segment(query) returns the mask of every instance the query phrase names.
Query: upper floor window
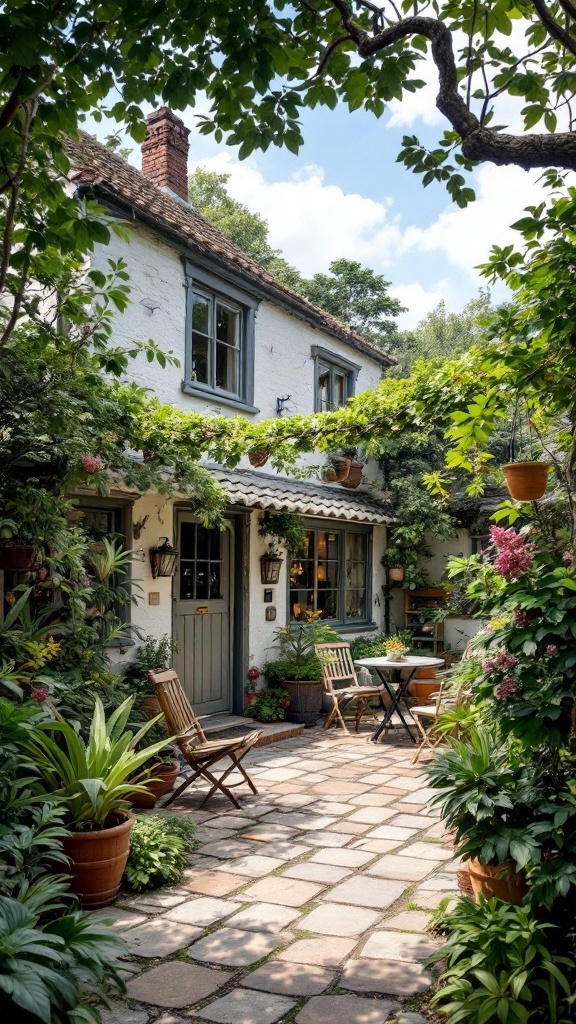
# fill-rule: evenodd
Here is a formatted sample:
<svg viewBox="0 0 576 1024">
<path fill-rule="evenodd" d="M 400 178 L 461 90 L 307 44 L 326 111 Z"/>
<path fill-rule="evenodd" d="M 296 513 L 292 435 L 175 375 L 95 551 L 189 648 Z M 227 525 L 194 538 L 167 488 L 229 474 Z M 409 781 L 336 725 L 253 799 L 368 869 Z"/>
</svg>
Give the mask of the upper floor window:
<svg viewBox="0 0 576 1024">
<path fill-rule="evenodd" d="M 361 367 L 337 354 L 318 346 L 312 346 L 312 354 L 315 364 L 315 412 L 326 412 L 342 407 L 355 392 L 355 382 Z"/>
<path fill-rule="evenodd" d="M 254 352 L 254 325 L 257 300 L 205 271 L 187 264 L 186 360 L 183 387 L 186 392 L 213 398 L 220 403 L 253 410 Z"/>
</svg>

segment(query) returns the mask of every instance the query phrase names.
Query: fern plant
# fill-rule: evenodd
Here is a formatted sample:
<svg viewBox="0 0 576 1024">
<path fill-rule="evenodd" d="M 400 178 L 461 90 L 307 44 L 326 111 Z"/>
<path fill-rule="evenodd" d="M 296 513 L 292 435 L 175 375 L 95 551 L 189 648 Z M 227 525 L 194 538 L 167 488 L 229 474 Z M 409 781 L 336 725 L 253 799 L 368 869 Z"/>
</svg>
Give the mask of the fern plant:
<svg viewBox="0 0 576 1024">
<path fill-rule="evenodd" d="M 129 886 L 136 891 L 155 888 L 178 881 L 188 861 L 188 854 L 194 846 L 195 822 L 185 818 L 152 815 L 138 818 L 131 832 L 130 854 L 125 871 L 125 878 Z"/>
</svg>

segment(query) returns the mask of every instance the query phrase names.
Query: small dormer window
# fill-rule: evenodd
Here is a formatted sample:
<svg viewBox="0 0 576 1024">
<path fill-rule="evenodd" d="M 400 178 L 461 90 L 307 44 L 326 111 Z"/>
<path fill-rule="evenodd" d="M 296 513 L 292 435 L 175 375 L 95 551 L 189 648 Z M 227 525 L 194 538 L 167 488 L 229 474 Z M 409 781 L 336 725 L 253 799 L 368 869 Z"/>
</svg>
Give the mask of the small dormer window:
<svg viewBox="0 0 576 1024">
<path fill-rule="evenodd" d="M 315 412 L 328 412 L 343 406 L 355 392 L 355 382 L 361 367 L 339 355 L 319 346 L 313 346 L 311 352 L 315 365 Z"/>
<path fill-rule="evenodd" d="M 205 271 L 187 264 L 186 372 L 182 388 L 185 392 L 246 409 L 253 409 L 254 347 L 254 324 L 257 300 Z"/>
</svg>

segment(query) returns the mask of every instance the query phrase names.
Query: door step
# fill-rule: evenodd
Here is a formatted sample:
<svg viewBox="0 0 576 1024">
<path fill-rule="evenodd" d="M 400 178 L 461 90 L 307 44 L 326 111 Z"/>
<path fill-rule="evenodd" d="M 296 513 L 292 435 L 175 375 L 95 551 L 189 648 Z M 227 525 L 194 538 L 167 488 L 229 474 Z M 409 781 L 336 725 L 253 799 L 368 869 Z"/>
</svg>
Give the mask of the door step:
<svg viewBox="0 0 576 1024">
<path fill-rule="evenodd" d="M 263 746 L 300 735 L 304 732 L 304 725 L 284 722 L 266 723 L 257 723 L 252 719 L 225 713 L 205 716 L 199 719 L 202 728 L 207 737 L 216 739 L 220 733 L 231 730 L 242 729 L 249 732 L 255 728 L 261 730 L 262 734 L 254 746 Z"/>
</svg>

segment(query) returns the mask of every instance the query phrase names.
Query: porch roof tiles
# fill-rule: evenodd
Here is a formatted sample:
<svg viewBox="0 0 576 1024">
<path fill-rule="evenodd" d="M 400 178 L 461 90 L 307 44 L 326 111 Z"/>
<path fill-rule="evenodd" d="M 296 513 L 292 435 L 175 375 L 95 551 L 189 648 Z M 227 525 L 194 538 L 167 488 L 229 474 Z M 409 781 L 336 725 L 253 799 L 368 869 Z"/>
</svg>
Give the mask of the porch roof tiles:
<svg viewBox="0 0 576 1024">
<path fill-rule="evenodd" d="M 394 512 L 390 502 L 362 491 L 350 490 L 313 481 L 294 480 L 267 474 L 238 469 L 230 471 L 210 466 L 210 471 L 225 492 L 231 504 L 267 510 L 291 512 L 318 517 L 333 518 L 370 524 L 384 524 L 393 522 Z"/>
</svg>

